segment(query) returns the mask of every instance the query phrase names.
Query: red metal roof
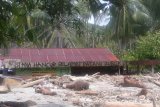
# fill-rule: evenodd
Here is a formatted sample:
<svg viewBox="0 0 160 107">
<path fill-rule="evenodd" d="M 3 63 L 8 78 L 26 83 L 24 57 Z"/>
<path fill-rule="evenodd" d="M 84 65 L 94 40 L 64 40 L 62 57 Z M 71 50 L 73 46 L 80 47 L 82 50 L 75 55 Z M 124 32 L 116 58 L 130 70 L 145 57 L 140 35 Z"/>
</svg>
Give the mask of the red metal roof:
<svg viewBox="0 0 160 107">
<path fill-rule="evenodd" d="M 8 55 L 4 57 L 5 56 L 0 55 L 0 59 L 20 59 L 24 62 L 83 62 L 90 61 L 103 62 L 101 61 L 110 62 L 119 61 L 117 57 L 108 49 L 104 48 L 73 48 L 67 49 L 61 48 L 59 49 L 55 48 L 57 49 L 52 48 L 48 49 L 36 49 L 20 48 L 16 48 L 14 49 L 10 49 Z"/>
</svg>

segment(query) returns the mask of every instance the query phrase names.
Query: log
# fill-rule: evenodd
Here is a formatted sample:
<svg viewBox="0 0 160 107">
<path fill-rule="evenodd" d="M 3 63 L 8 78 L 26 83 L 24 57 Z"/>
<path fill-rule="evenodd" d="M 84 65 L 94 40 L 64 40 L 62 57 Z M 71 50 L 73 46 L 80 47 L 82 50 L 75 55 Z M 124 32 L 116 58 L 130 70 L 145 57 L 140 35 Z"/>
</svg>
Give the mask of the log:
<svg viewBox="0 0 160 107">
<path fill-rule="evenodd" d="M 23 82 L 29 82 L 37 80 L 46 78 L 50 78 L 52 76 L 48 75 L 43 75 L 45 76 L 36 76 L 26 80 Z"/>
<path fill-rule="evenodd" d="M 24 88 L 31 87 L 40 83 L 44 81 L 46 79 L 40 79 L 38 80 L 34 80 L 36 81 L 29 82 L 20 86 L 22 88 Z"/>
<path fill-rule="evenodd" d="M 85 90 L 89 89 L 89 83 L 87 81 L 81 80 L 77 80 L 75 81 L 70 83 L 63 86 L 65 88 L 76 90 L 78 91 Z"/>
<path fill-rule="evenodd" d="M 91 81 L 93 77 L 87 76 L 83 76 L 75 77 L 77 76 L 66 75 L 73 81 L 80 80 Z"/>
<path fill-rule="evenodd" d="M 106 102 L 103 107 L 153 107 L 152 104 L 138 104 L 126 102 L 127 103 L 117 102 Z"/>
<path fill-rule="evenodd" d="M 80 91 L 76 92 L 76 94 L 80 94 L 89 95 L 98 95 L 98 92 L 90 90 L 82 90 L 84 91 Z"/>
<path fill-rule="evenodd" d="M 160 82 L 149 79 L 149 81 L 160 87 Z"/>
<path fill-rule="evenodd" d="M 137 80 L 131 77 L 127 76 L 125 76 L 124 79 L 124 83 L 119 84 L 125 87 L 133 87 L 146 88 L 146 86 L 141 82 L 140 82 Z"/>
<path fill-rule="evenodd" d="M 35 77 L 40 76 L 46 76 L 44 75 L 53 76 L 57 75 L 53 72 L 33 72 L 32 75 L 33 77 L 37 76 Z"/>
<path fill-rule="evenodd" d="M 91 77 L 96 77 L 94 76 L 100 75 L 100 72 L 98 72 L 96 73 L 91 75 Z"/>
</svg>

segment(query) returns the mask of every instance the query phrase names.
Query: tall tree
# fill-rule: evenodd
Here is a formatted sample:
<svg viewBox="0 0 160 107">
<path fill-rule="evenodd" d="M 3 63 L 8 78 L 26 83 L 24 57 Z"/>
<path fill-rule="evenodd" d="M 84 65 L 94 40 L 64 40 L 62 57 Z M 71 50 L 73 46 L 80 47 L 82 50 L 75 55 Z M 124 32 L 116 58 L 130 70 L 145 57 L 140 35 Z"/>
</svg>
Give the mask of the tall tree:
<svg viewBox="0 0 160 107">
<path fill-rule="evenodd" d="M 150 13 L 153 19 L 152 24 L 151 31 L 159 30 L 160 28 L 160 11 L 159 13 L 160 7 L 160 0 L 143 0 L 143 4 L 146 6 Z"/>
<path fill-rule="evenodd" d="M 10 42 L 12 42 L 16 40 L 17 39 L 18 41 L 18 36 L 16 34 L 16 28 L 13 27 L 10 23 L 10 21 L 12 13 L 12 8 L 11 3 L 8 2 L 4 0 L 1 0 L 0 3 L 0 48 L 8 47 L 10 44 Z"/>
<path fill-rule="evenodd" d="M 150 25 L 151 19 L 149 12 L 146 7 L 142 4 L 140 0 L 104 0 L 107 1 L 110 3 L 110 8 L 109 6 L 110 12 L 110 21 L 108 25 L 109 28 L 113 30 L 113 35 L 115 38 L 119 43 L 120 48 L 122 48 L 122 49 L 126 47 L 126 45 L 130 38 L 132 38 L 141 34 L 143 34 L 148 30 Z"/>
<path fill-rule="evenodd" d="M 21 10 L 25 10 L 21 13 L 15 14 L 14 18 L 19 22 L 20 21 L 16 19 L 20 17 L 23 22 L 18 23 L 17 25 L 21 25 L 23 26 L 21 31 L 25 32 L 25 37 L 28 37 L 29 41 L 31 41 L 39 44 L 39 47 L 60 47 L 58 48 L 67 47 L 74 47 L 73 39 L 71 39 L 75 37 L 72 37 L 73 33 L 80 34 L 82 33 L 81 29 L 83 25 L 83 24 L 81 20 L 83 19 L 79 18 L 80 15 L 77 7 L 74 1 L 72 0 L 39 0 L 35 1 L 35 0 L 24 1 L 18 0 L 13 0 L 15 1 L 11 4 L 16 6 L 17 7 L 21 8 Z"/>
</svg>

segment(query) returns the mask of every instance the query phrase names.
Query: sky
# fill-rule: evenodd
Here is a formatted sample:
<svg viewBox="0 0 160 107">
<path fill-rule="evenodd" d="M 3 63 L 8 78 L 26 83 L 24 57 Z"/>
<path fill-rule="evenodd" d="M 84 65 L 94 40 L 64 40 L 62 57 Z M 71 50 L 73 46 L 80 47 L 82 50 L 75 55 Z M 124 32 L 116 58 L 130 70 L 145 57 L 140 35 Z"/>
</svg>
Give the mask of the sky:
<svg viewBox="0 0 160 107">
<path fill-rule="evenodd" d="M 92 24 L 96 24 L 102 26 L 107 25 L 109 23 L 109 19 L 110 17 L 109 16 L 103 17 L 102 17 L 95 22 L 94 23 L 94 19 L 93 15 L 92 15 L 88 22 Z M 100 0 L 101 2 L 102 3 L 106 3 L 102 0 Z"/>
<path fill-rule="evenodd" d="M 88 22 L 92 24 L 96 24 L 102 26 L 107 25 L 109 21 L 109 16 L 106 18 L 102 18 L 95 22 L 94 21 L 94 17 L 92 15 Z"/>
</svg>

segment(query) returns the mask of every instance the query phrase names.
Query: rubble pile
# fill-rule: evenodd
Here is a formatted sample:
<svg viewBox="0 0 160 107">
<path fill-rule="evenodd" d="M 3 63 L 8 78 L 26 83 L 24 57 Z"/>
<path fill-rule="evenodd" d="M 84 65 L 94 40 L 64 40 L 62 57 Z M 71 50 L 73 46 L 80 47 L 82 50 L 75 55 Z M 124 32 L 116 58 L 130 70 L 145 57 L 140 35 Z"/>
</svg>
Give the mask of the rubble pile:
<svg viewBox="0 0 160 107">
<path fill-rule="evenodd" d="M 1 97 L 0 102 L 9 101 L 24 102 L 28 100 L 32 100 L 38 104 L 34 107 L 48 107 L 47 104 L 57 104 L 62 106 L 60 107 L 153 107 L 154 104 L 156 107 L 160 107 L 160 85 L 159 87 L 160 81 L 160 74 L 154 74 L 158 76 L 152 76 L 148 75 L 144 76 L 138 75 L 128 76 L 116 75 L 118 76 L 103 75 L 97 74 L 75 77 L 77 76 L 65 75 L 60 77 L 58 76 L 45 75 L 45 76 L 30 77 L 29 79 L 24 79 L 20 81 L 9 77 L 5 77 L 1 76 L 0 79 L 0 93 Z M 39 106 L 43 104 L 43 106 Z"/>
</svg>

